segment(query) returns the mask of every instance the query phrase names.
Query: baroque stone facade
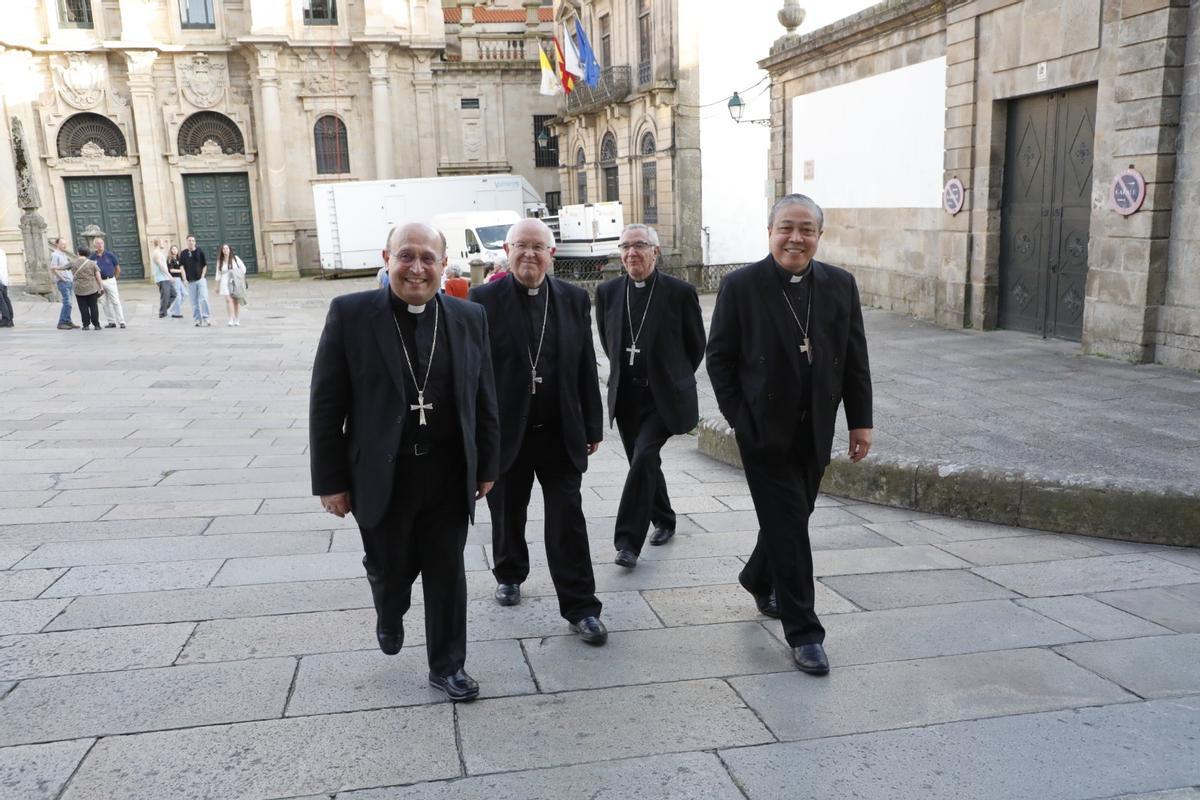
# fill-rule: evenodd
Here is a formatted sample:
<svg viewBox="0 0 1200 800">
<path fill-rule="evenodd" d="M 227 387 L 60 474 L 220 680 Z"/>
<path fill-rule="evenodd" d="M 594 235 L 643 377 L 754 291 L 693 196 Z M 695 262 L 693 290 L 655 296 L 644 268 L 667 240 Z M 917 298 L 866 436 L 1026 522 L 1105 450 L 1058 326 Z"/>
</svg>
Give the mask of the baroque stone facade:
<svg viewBox="0 0 1200 800">
<path fill-rule="evenodd" d="M 555 101 L 539 95 L 538 47 L 551 36 L 551 9 L 537 0 L 493 0 L 481 5 L 430 0 L 305 0 L 16 0 L 5 5 L 5 24 L 0 33 L 0 82 L 4 92 L 0 135 L 7 144 L 11 118 L 22 122 L 49 232 L 78 240 L 86 219 L 105 219 L 124 244 L 123 260 L 148 272 L 151 241 L 162 236 L 178 244 L 192 227 L 244 238 L 243 251 L 253 253 L 257 271 L 282 277 L 319 268 L 311 186 L 323 181 L 422 177 L 480 172 L 511 172 L 523 175 L 543 194 L 558 191 L 557 167 L 535 167 L 535 117 L 555 114 Z M 8 254 L 14 283 L 24 283 L 19 207 L 0 204 L 0 245 Z M 0 147 L 0 197 L 15 197 L 17 180 L 11 147 Z"/>
<path fill-rule="evenodd" d="M 1062 166 L 1092 169 L 1083 190 L 1082 235 L 1067 236 L 1060 218 L 1072 209 L 1052 204 L 1043 208 L 1050 245 L 1042 265 L 1044 285 L 1060 287 L 1067 259 L 1085 260 L 1083 288 L 1045 297 L 1052 316 L 1055 304 L 1078 316 L 1074 333 L 1043 326 L 1042 333 L 1080 339 L 1085 352 L 1200 369 L 1200 263 L 1194 254 L 1200 222 L 1198 107 L 1200 6 L 1183 0 L 891 0 L 804 36 L 783 36 L 759 64 L 772 75 L 772 132 L 770 171 L 777 196 L 793 189 L 799 180 L 791 155 L 797 122 L 792 116 L 794 99 L 938 58 L 945 58 L 944 182 L 958 177 L 965 188 L 965 207 L 956 216 L 934 208 L 827 208 L 825 256 L 856 271 L 867 303 L 914 313 L 948 326 L 986 329 L 1004 325 L 1004 310 L 1047 293 L 1010 279 L 1015 259 L 1035 246 L 1015 221 L 1017 160 L 1033 165 L 1046 162 L 1050 180 L 1067 181 Z M 1050 153 L 1019 137 L 1020 116 L 1036 102 L 1058 96 L 1049 107 L 1073 127 L 1059 130 L 1060 151 Z M 1144 204 L 1126 217 L 1112 209 L 1109 186 L 1118 174 L 1131 167 L 1145 177 Z M 1075 118 L 1067 105 L 1080 96 L 1082 109 Z M 882 137 L 890 121 L 879 119 Z"/>
</svg>

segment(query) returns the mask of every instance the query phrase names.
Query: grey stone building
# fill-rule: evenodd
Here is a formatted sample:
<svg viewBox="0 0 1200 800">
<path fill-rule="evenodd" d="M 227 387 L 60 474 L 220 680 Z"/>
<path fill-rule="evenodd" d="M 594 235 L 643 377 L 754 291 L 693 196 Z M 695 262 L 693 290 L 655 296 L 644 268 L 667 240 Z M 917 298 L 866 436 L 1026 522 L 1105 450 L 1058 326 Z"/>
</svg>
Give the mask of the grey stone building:
<svg viewBox="0 0 1200 800">
<path fill-rule="evenodd" d="M 954 215 L 932 203 L 828 206 L 824 256 L 856 271 L 866 302 L 923 316 L 950 327 L 1010 328 L 1079 341 L 1088 353 L 1200 370 L 1200 4 L 1174 0 L 889 0 L 806 35 L 796 36 L 796 0 L 789 0 L 780 20 L 791 27 L 759 64 L 772 75 L 771 175 L 776 195 L 814 185 L 822 166 L 813 155 L 823 147 L 805 132 L 813 125 L 837 125 L 840 120 L 798 118 L 797 109 L 821 107 L 822 92 L 850 91 L 904 70 L 931 63 L 945 81 L 939 90 L 944 118 L 937 127 L 942 159 L 937 188 L 958 178 L 963 190 L 962 210 Z M 874 120 L 882 147 L 907 123 L 902 112 Z M 1113 192 L 1116 177 L 1134 169 L 1146 182 L 1142 192 L 1133 176 Z"/>
<path fill-rule="evenodd" d="M 539 96 L 538 46 L 550 36 L 552 8 L 538 0 L 494 0 L 482 4 L 409 0 L 9 0 L 0 29 L 0 106 L 0 247 L 7 252 L 13 282 L 24 283 L 26 258 L 20 230 L 13 149 L 7 145 L 15 119 L 23 130 L 32 180 L 40 190 L 40 210 L 51 236 L 62 233 L 78 241 L 89 222 L 101 226 L 125 265 L 123 277 L 138 278 L 149 271 L 149 242 L 161 236 L 177 243 L 190 230 L 209 248 L 231 241 L 252 270 L 283 277 L 318 268 L 312 184 L 332 180 L 426 177 L 479 172 L 519 172 L 545 195 L 558 191 L 557 155 L 535 137 L 556 110 L 555 100 Z"/>
</svg>

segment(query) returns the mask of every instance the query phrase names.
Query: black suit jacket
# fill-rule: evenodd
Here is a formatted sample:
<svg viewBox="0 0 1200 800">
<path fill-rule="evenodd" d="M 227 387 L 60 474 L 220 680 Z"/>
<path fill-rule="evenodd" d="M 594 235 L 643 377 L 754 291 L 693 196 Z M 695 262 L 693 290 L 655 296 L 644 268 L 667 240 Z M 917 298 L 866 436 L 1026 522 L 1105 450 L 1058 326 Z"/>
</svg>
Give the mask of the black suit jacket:
<svg viewBox="0 0 1200 800">
<path fill-rule="evenodd" d="M 351 491 L 354 514 L 361 527 L 373 527 L 381 521 L 391 499 L 395 478 L 395 462 L 405 424 L 409 418 L 404 376 L 406 369 L 389 300 L 390 287 L 338 297 L 331 303 L 315 358 L 310 393 L 310 462 L 313 493 L 319 496 Z M 466 472 L 463 497 L 469 517 L 474 520 L 474 498 L 478 482 L 494 481 L 498 477 L 499 433 L 495 387 L 491 365 L 487 318 L 478 307 L 464 301 L 442 295 L 442 323 L 445 327 L 453 368 L 453 383 Z"/>
<path fill-rule="evenodd" d="M 595 354 L 591 331 L 590 300 L 585 290 L 547 275 L 545 280 L 551 291 L 550 314 L 556 337 L 558 387 L 562 436 L 573 465 L 582 473 L 587 470 L 587 444 L 602 440 L 602 411 Z M 530 373 L 524 317 L 513 287 L 514 277 L 510 274 L 504 278 L 472 288 L 468 298 L 485 308 L 490 325 L 492 361 L 496 377 L 498 402 L 500 411 L 500 473 L 506 472 L 515 460 L 527 431 L 531 402 Z"/>
<path fill-rule="evenodd" d="M 809 400 L 800 396 L 800 358 L 795 323 L 786 307 L 772 256 L 732 272 L 720 283 L 706 354 L 707 367 L 721 412 L 734 429 L 740 446 L 752 450 L 781 453 L 791 444 L 802 409 L 809 406 Z M 844 402 L 848 428 L 872 428 L 872 391 L 865 333 L 857 285 L 850 272 L 813 260 L 812 264 L 812 317 L 810 334 L 813 356 L 811 371 L 811 424 L 817 459 L 822 467 L 829 463 L 838 404 Z"/>
<path fill-rule="evenodd" d="M 699 419 L 695 372 L 704 357 L 705 333 L 697 292 L 690 283 L 657 271 L 654 294 L 639 340 L 640 358 L 647 358 L 647 373 L 655 407 L 671 434 L 683 434 L 693 430 Z M 621 347 L 623 334 L 628 328 L 625 320 L 626 302 L 626 279 L 624 275 L 599 285 L 596 291 L 596 315 L 602 346 L 609 359 L 609 375 L 607 396 L 610 425 L 616 413 L 621 370 L 627 363 L 627 354 Z"/>
</svg>

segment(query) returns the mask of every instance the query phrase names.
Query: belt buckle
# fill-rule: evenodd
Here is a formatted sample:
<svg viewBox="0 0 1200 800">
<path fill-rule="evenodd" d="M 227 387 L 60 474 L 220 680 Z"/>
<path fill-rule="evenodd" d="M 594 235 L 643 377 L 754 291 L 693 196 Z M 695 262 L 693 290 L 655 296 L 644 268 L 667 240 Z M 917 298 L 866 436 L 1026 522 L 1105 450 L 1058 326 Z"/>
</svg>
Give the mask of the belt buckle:
<svg viewBox="0 0 1200 800">
<path fill-rule="evenodd" d="M 427 445 L 423 445 L 419 443 L 414 443 L 412 450 L 412 456 L 423 456 L 429 454 L 430 449 Z"/>
</svg>

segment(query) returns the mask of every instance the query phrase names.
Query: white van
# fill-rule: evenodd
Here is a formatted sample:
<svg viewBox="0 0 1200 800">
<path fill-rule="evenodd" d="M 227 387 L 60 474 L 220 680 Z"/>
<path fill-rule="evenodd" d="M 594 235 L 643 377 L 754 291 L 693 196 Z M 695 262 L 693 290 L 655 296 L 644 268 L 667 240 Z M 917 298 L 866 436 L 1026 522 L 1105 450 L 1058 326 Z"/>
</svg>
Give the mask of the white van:
<svg viewBox="0 0 1200 800">
<path fill-rule="evenodd" d="M 478 258 L 486 264 L 497 262 L 504 254 L 503 246 L 509 229 L 523 218 L 514 211 L 498 210 L 448 213 L 438 214 L 432 218 L 432 225 L 446 236 L 449 264 L 460 267 L 464 275 L 470 275 L 469 262 Z"/>
</svg>

